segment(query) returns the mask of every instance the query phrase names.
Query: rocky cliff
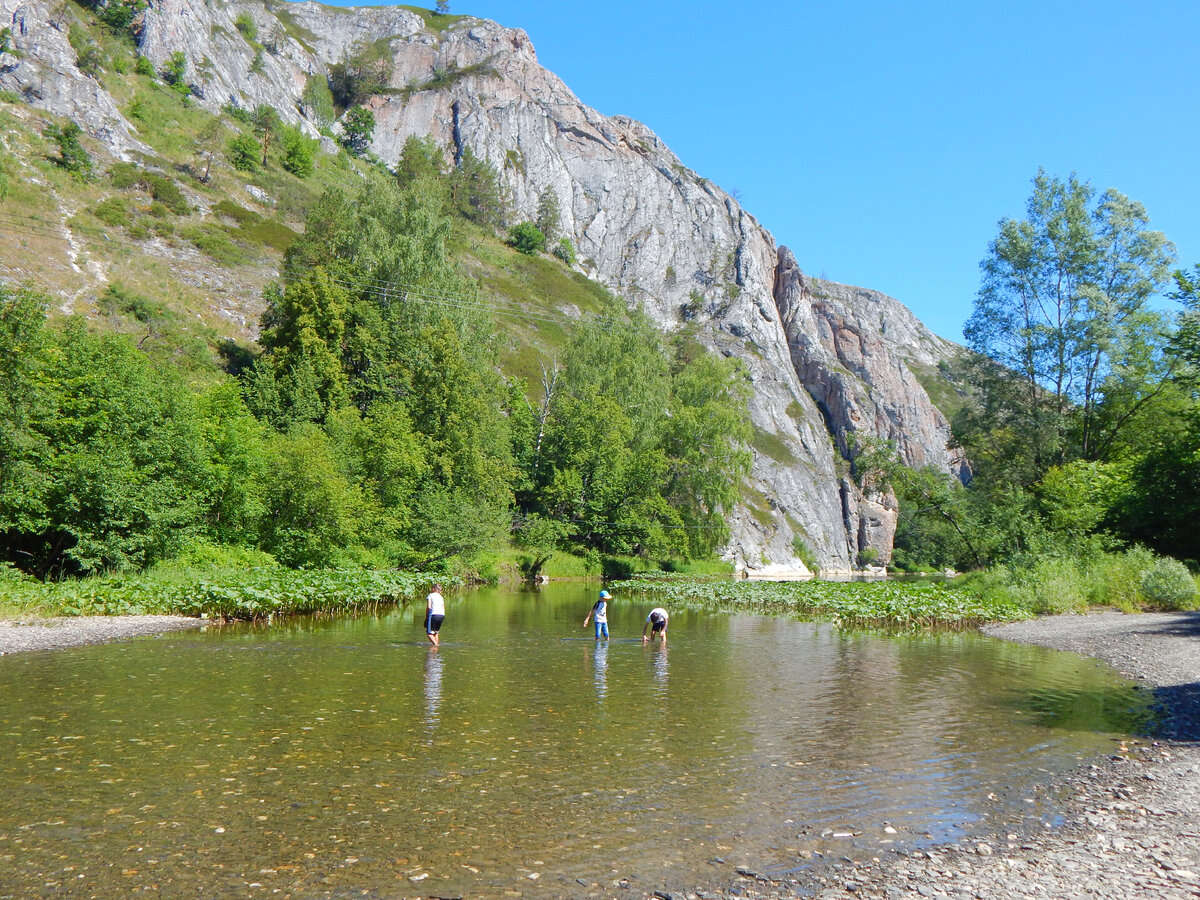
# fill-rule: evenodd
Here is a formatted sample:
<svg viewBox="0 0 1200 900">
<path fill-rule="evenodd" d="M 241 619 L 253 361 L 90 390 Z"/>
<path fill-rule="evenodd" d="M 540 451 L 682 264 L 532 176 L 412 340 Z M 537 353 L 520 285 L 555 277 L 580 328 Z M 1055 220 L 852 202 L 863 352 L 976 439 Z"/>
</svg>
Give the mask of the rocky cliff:
<svg viewBox="0 0 1200 900">
<path fill-rule="evenodd" d="M 315 131 L 302 115 L 301 95 L 310 76 L 320 77 L 355 47 L 385 44 L 395 61 L 389 90 L 368 100 L 377 120 L 372 151 L 386 163 L 395 163 L 408 136 L 432 134 L 452 160 L 467 146 L 503 171 L 518 218 L 533 218 L 541 194 L 552 187 L 560 199 L 563 232 L 572 239 L 586 272 L 646 311 L 668 331 L 694 322 L 713 351 L 743 359 L 753 379 L 754 468 L 735 514 L 728 555 L 747 571 L 765 574 L 803 571 L 802 554 L 830 571 L 851 570 L 863 559 L 887 560 L 896 523 L 896 503 L 890 495 L 864 495 L 847 474 L 856 433 L 893 440 L 907 462 L 961 475 L 963 462 L 947 449 L 949 427 L 917 377 L 937 377 L 937 366 L 957 349 L 929 333 L 901 303 L 875 292 L 805 278 L 794 260 L 735 198 L 690 170 L 643 124 L 621 116 L 607 117 L 584 105 L 559 78 L 541 66 L 526 33 L 474 18 L 441 19 L 394 6 L 349 10 L 305 3 L 154 0 L 137 23 L 138 52 L 160 67 L 177 50 L 185 53 L 196 101 L 207 107 L 274 105 L 286 119 Z M 50 0 L 0 0 L 0 23 L 12 23 L 14 52 L 0 56 L 0 88 L 19 92 L 31 103 L 75 120 L 119 154 L 141 150 L 136 129 L 98 85 L 79 70 Z M 270 53 L 237 31 L 237 15 L 251 15 L 259 35 L 269 35 Z"/>
</svg>

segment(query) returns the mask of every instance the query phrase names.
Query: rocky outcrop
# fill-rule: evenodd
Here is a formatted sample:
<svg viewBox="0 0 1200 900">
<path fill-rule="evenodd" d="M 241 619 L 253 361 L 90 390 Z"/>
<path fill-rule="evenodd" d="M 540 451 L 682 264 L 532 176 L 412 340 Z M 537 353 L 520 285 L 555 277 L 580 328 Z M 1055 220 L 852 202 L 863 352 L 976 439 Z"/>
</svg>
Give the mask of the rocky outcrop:
<svg viewBox="0 0 1200 900">
<path fill-rule="evenodd" d="M 78 67 L 78 54 L 70 43 L 71 11 L 68 5 L 47 0 L 0 0 L 0 29 L 10 29 L 9 52 L 0 53 L 0 88 L 20 95 L 26 102 L 60 116 L 74 120 L 120 156 L 126 157 L 131 150 L 150 152 L 134 135 L 135 130 L 124 117 L 111 96 L 97 80 L 85 74 Z"/>
<path fill-rule="evenodd" d="M 933 372 L 955 349 L 932 335 L 901 304 L 878 293 L 805 278 L 791 254 L 725 191 L 691 171 L 643 124 L 623 116 L 606 117 L 584 105 L 559 78 L 541 66 L 526 33 L 477 19 L 448 20 L 445 30 L 431 30 L 421 16 L 401 8 L 340 9 L 311 3 L 261 5 L 217 0 L 156 0 L 140 21 L 140 52 L 159 66 L 175 51 L 185 53 L 200 103 L 214 111 L 230 103 L 248 108 L 268 102 L 290 121 L 305 124 L 299 100 L 309 77 L 321 77 L 353 47 L 385 42 L 396 60 L 389 90 L 368 101 L 377 120 L 372 150 L 383 162 L 395 164 L 409 135 L 433 135 L 453 161 L 468 146 L 502 171 L 518 218 L 533 218 L 542 193 L 554 189 L 562 212 L 561 229 L 574 243 L 585 271 L 646 311 L 667 331 L 692 322 L 712 351 L 742 359 L 753 381 L 754 468 L 731 520 L 733 536 L 726 553 L 743 569 L 758 573 L 805 572 L 803 557 L 830 571 L 848 571 L 864 560 L 887 561 L 896 520 L 896 501 L 889 495 L 864 495 L 848 475 L 855 435 L 874 435 L 894 442 L 909 464 L 933 466 L 960 475 L 963 463 L 947 450 L 948 426 L 919 382 L 916 369 Z M 258 49 L 235 28 L 238 14 L 252 15 L 259 35 Z M 58 48 L 56 78 L 76 84 L 80 78 Z M 112 146 L 133 138 L 133 129 L 115 112 Z M 65 112 L 83 123 L 93 118 Z"/>
</svg>

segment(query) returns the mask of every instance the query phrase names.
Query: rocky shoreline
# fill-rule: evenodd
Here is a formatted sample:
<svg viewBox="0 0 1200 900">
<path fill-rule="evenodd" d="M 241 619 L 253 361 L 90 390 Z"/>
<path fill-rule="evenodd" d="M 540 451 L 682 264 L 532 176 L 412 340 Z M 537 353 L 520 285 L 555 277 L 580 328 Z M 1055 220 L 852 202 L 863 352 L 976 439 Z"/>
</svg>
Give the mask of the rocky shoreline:
<svg viewBox="0 0 1200 900">
<path fill-rule="evenodd" d="M 0 622 L 0 656 L 17 652 L 60 649 L 205 626 L 212 622 L 192 617 L 152 616 L 104 616 L 41 618 L 6 622 Z"/>
</svg>

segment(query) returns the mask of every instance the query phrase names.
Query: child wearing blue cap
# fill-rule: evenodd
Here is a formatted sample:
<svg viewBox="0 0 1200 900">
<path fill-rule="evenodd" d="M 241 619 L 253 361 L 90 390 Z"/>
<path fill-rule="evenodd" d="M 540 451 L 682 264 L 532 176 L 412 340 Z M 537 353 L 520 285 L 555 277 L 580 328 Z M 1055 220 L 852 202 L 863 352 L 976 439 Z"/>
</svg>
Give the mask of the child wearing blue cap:
<svg viewBox="0 0 1200 900">
<path fill-rule="evenodd" d="M 606 590 L 601 590 L 598 599 L 589 612 L 583 624 L 587 626 L 594 616 L 595 640 L 609 639 L 609 634 L 607 622 L 607 604 L 611 597 L 610 593 Z"/>
</svg>

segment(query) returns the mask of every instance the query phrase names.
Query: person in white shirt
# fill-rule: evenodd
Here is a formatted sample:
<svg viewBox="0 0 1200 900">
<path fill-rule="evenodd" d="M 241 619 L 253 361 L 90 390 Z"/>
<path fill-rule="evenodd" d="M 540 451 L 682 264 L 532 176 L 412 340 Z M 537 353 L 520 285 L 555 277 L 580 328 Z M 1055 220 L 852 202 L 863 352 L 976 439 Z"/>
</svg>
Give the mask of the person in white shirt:
<svg viewBox="0 0 1200 900">
<path fill-rule="evenodd" d="M 438 646 L 440 628 L 444 620 L 445 612 L 445 606 L 444 599 L 441 593 L 442 587 L 441 583 L 435 583 L 431 592 L 427 597 L 427 608 L 425 625 L 428 639 L 433 646 Z"/>
<path fill-rule="evenodd" d="M 653 639 L 655 635 L 661 635 L 662 644 L 666 643 L 667 637 L 668 613 L 664 608 L 658 607 L 651 610 L 644 625 L 642 639 L 643 643 Z M 649 637 L 646 636 L 649 629 Z"/>
<path fill-rule="evenodd" d="M 609 639 L 609 634 L 607 622 L 607 606 L 612 595 L 606 590 L 601 590 L 597 601 L 589 612 L 583 624 L 585 628 L 594 615 L 595 627 L 595 640 Z"/>
</svg>

